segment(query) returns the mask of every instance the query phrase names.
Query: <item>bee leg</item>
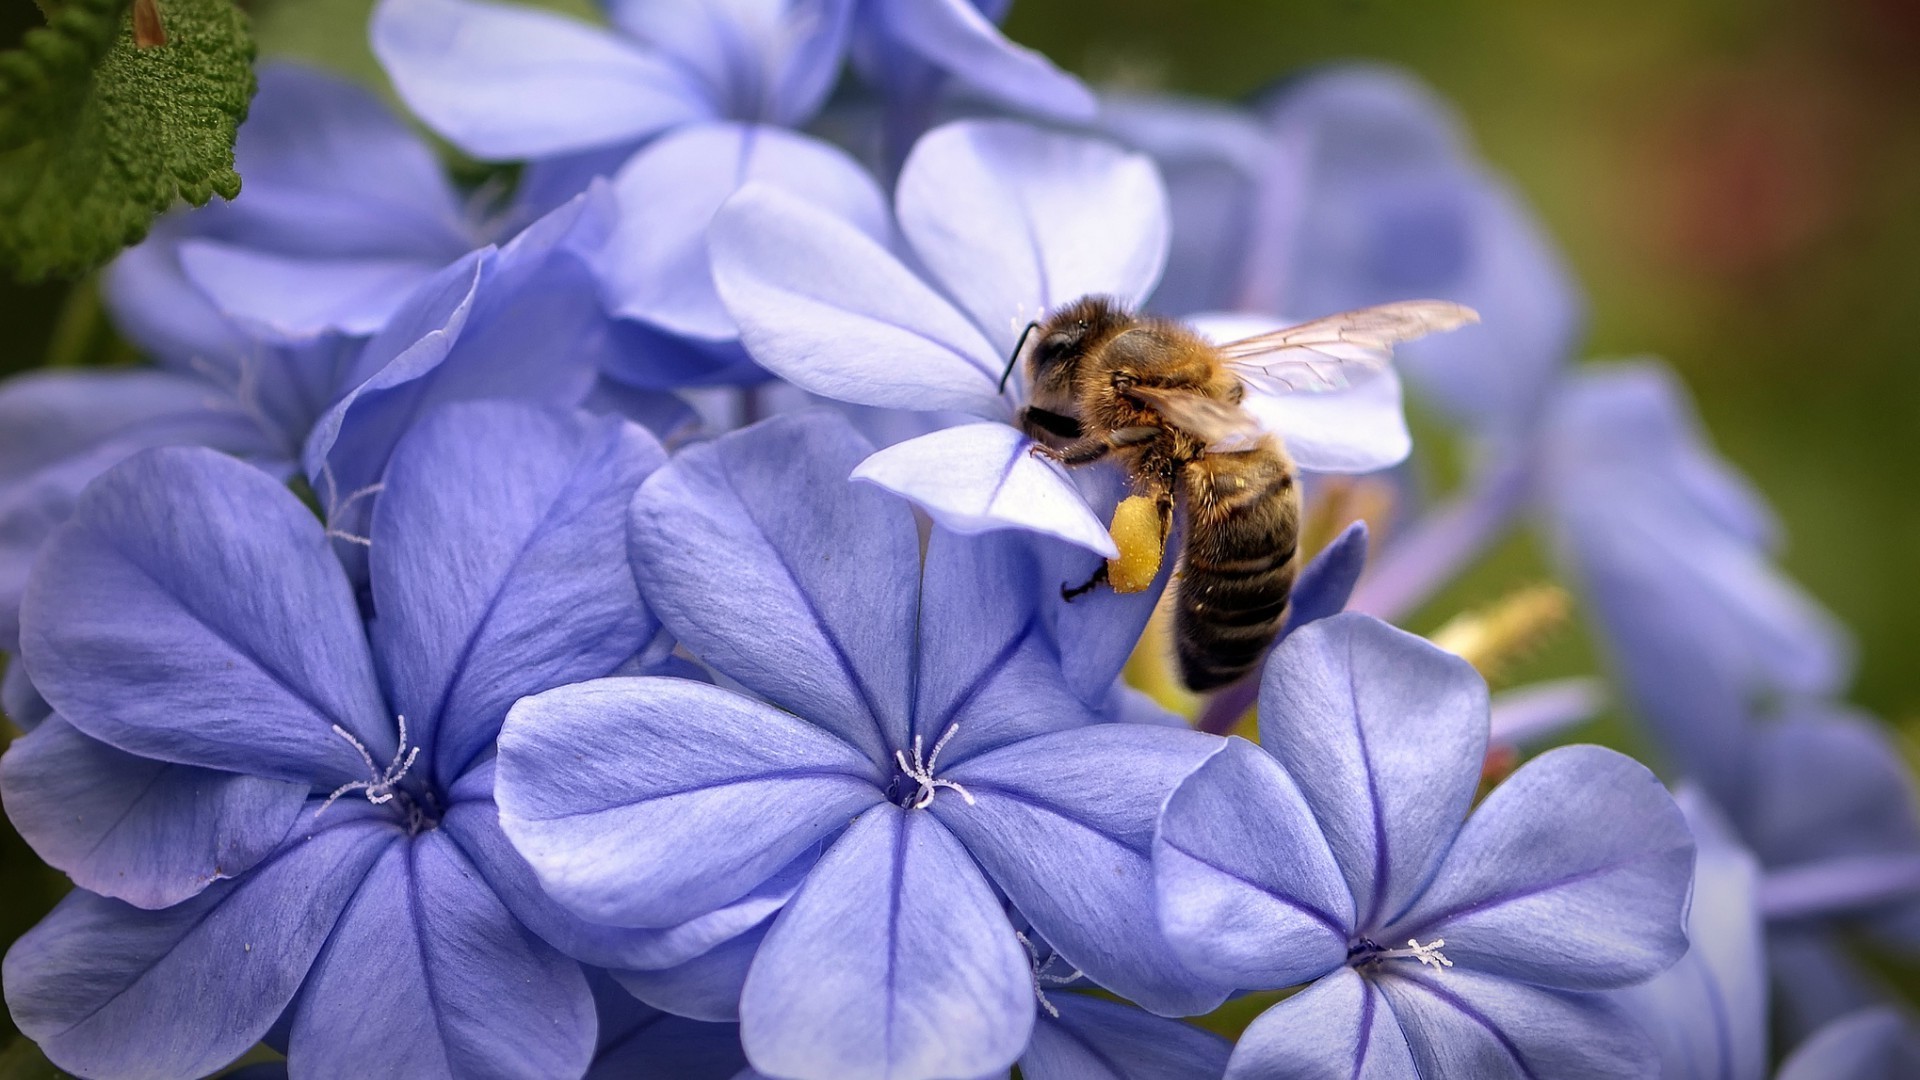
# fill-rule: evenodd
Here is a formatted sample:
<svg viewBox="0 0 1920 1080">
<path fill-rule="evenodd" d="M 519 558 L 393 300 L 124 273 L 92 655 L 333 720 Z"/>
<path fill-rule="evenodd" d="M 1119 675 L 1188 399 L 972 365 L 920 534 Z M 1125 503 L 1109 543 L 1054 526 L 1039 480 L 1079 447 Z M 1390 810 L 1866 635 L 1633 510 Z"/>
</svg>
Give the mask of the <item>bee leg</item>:
<svg viewBox="0 0 1920 1080">
<path fill-rule="evenodd" d="M 1106 583 L 1108 576 L 1108 564 L 1103 560 L 1090 578 L 1079 586 L 1070 588 L 1063 583 L 1061 590 L 1062 601 L 1070 602 L 1079 596 L 1091 591 L 1100 585 Z"/>
<path fill-rule="evenodd" d="M 1157 427 L 1142 426 L 1119 429 L 1075 442 L 1057 450 L 1036 443 L 1029 451 L 1035 455 L 1058 461 L 1069 466 L 1078 466 L 1096 461 L 1117 449 L 1150 441 L 1160 435 L 1161 429 Z"/>
</svg>

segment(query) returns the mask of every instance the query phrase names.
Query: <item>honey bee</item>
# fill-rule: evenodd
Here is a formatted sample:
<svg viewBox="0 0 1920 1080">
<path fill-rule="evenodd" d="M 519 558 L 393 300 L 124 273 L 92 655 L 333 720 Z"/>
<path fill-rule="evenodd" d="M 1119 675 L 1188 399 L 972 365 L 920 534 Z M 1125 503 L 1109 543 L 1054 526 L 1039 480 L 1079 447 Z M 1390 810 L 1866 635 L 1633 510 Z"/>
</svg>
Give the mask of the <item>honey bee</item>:
<svg viewBox="0 0 1920 1080">
<path fill-rule="evenodd" d="M 1472 309 L 1443 301 L 1415 300 L 1360 309 L 1217 346 L 1181 322 L 1130 313 L 1107 297 L 1089 296 L 1068 304 L 1027 328 L 1008 363 L 1008 375 L 1024 353 L 1031 393 L 1019 423 L 1036 441 L 1033 452 L 1073 468 L 1114 456 L 1124 466 L 1137 500 L 1149 501 L 1158 517 L 1158 546 L 1145 554 L 1148 572 L 1135 565 L 1125 575 L 1143 588 L 1157 570 L 1174 518 L 1176 497 L 1187 507 L 1187 526 L 1177 593 L 1175 636 L 1183 682 L 1195 692 L 1233 682 L 1254 666 L 1279 630 L 1296 574 L 1301 502 L 1294 466 L 1283 445 L 1242 406 L 1245 395 L 1337 390 L 1386 366 L 1394 344 L 1478 321 Z M 1085 584 L 1061 590 L 1068 601 L 1104 583 L 1122 562 L 1141 563 L 1142 552 L 1122 550 L 1120 559 L 1104 564 Z"/>
</svg>

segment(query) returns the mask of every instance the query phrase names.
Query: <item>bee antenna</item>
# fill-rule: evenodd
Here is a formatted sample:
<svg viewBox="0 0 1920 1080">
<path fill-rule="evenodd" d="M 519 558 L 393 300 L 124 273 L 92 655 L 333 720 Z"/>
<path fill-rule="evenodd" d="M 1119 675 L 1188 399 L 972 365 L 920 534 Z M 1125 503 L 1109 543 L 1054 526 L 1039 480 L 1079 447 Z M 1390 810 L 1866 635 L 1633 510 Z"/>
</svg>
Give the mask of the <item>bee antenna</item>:
<svg viewBox="0 0 1920 1080">
<path fill-rule="evenodd" d="M 1038 327 L 1038 322 L 1030 321 L 1022 332 L 1010 356 L 998 384 L 997 393 L 1004 393 L 1007 382 L 1023 350 L 1025 342 L 1032 331 Z"/>
</svg>

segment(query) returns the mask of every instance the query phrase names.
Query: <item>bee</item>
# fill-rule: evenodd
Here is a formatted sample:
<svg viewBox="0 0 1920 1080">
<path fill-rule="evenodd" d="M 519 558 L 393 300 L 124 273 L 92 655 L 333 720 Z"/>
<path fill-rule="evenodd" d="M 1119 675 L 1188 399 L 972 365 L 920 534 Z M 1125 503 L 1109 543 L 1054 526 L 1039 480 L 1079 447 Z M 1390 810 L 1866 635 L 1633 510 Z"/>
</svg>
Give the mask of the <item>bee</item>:
<svg viewBox="0 0 1920 1080">
<path fill-rule="evenodd" d="M 1215 344 L 1181 322 L 1131 313 L 1107 297 L 1089 296 L 1067 304 L 1027 328 L 1008 363 L 1008 376 L 1024 352 L 1031 391 L 1019 423 L 1036 442 L 1031 451 L 1074 468 L 1112 457 L 1121 463 L 1135 493 L 1116 515 L 1116 537 L 1129 503 L 1150 502 L 1158 520 L 1158 546 L 1144 554 L 1148 572 L 1140 576 L 1142 552 L 1125 550 L 1082 585 L 1061 590 L 1068 601 L 1108 581 L 1111 567 L 1132 562 L 1126 576 L 1142 588 L 1157 569 L 1173 524 L 1176 499 L 1186 508 L 1187 526 L 1177 591 L 1174 635 L 1183 682 L 1200 692 L 1231 683 L 1255 665 L 1280 628 L 1296 575 L 1302 504 L 1294 466 L 1282 443 L 1242 405 L 1245 395 L 1337 390 L 1386 367 L 1394 344 L 1478 321 L 1472 309 L 1443 301 L 1415 300 L 1360 309 L 1224 344 Z"/>
</svg>

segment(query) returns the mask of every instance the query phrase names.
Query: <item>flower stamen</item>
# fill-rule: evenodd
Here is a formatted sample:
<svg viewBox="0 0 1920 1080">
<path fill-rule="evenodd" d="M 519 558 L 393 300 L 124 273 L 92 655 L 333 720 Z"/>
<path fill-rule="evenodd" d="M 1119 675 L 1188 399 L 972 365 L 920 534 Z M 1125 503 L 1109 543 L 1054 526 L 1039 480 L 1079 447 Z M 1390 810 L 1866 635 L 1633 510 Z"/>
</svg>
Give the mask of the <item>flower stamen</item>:
<svg viewBox="0 0 1920 1080">
<path fill-rule="evenodd" d="M 1045 994 L 1044 987 L 1049 985 L 1062 986 L 1070 984 L 1083 977 L 1083 972 L 1076 968 L 1064 975 L 1051 973 L 1049 970 L 1055 962 L 1061 959 L 1057 953 L 1050 953 L 1043 961 L 1036 946 L 1024 933 L 1016 931 L 1015 935 L 1029 955 L 1036 998 L 1040 1007 L 1052 1018 L 1059 1019 L 1060 1014 L 1057 1007 L 1052 1004 Z"/>
<path fill-rule="evenodd" d="M 332 731 L 353 746 L 360 755 L 368 770 L 370 780 L 349 782 L 334 790 L 316 813 L 316 818 L 327 810 L 336 800 L 353 791 L 364 791 L 370 804 L 383 805 L 393 800 L 398 784 L 407 774 L 422 749 L 418 746 L 408 749 L 405 715 L 398 715 L 398 741 L 394 757 L 385 770 L 379 769 L 365 745 L 350 732 L 338 724 L 332 725 Z"/>
<path fill-rule="evenodd" d="M 1445 939 L 1437 938 L 1430 943 L 1423 946 L 1416 938 L 1409 938 L 1406 948 L 1386 949 L 1378 951 L 1374 956 L 1375 959 L 1387 959 L 1410 958 L 1417 960 L 1420 964 L 1430 966 L 1437 970 L 1455 965 L 1440 950 L 1445 944 Z"/>
<path fill-rule="evenodd" d="M 971 806 L 976 804 L 975 798 L 960 784 L 951 780 L 936 778 L 934 771 L 940 753 L 957 732 L 958 723 L 954 722 L 941 736 L 934 745 L 930 754 L 923 755 L 923 736 L 914 735 L 911 760 L 904 750 L 896 750 L 894 756 L 902 774 L 919 785 L 912 798 L 903 805 L 910 809 L 924 809 L 932 803 L 939 788 L 947 788 L 956 792 Z"/>
</svg>

